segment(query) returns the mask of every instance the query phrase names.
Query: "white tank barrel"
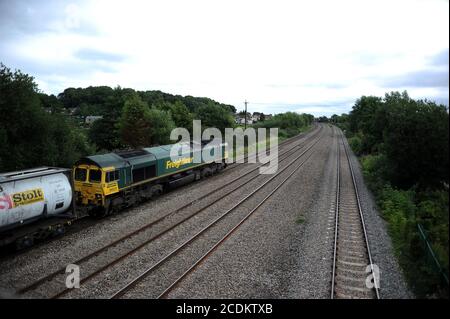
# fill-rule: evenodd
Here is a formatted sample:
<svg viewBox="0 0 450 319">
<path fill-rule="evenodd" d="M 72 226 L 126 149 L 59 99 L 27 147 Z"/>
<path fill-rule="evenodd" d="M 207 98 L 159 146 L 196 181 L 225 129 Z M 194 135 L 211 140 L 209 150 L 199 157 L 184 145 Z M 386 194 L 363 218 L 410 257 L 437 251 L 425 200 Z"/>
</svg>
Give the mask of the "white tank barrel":
<svg viewBox="0 0 450 319">
<path fill-rule="evenodd" d="M 72 189 L 70 181 L 67 175 L 68 170 L 57 168 L 49 168 L 45 167 L 36 169 L 0 174 L 0 229 L 17 224 L 21 224 L 41 217 L 56 215 L 66 212 L 70 207 L 72 200 Z"/>
</svg>

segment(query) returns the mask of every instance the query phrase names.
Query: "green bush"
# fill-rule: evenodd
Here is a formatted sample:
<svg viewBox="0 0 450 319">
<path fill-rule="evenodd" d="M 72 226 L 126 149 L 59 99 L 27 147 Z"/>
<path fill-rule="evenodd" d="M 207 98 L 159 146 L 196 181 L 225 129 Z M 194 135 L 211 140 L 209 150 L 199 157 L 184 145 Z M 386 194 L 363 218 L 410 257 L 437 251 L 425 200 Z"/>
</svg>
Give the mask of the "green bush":
<svg viewBox="0 0 450 319">
<path fill-rule="evenodd" d="M 388 175 L 389 167 L 387 163 L 386 157 L 382 154 L 375 155 L 367 155 L 360 157 L 363 173 L 371 189 L 376 193 L 378 193 L 382 190 L 386 183 L 386 176 Z"/>
<path fill-rule="evenodd" d="M 276 114 L 272 119 L 259 122 L 254 125 L 254 128 L 279 128 L 279 138 L 282 140 L 296 135 L 307 129 L 311 125 L 313 120 L 313 116 L 308 114 L 300 114 L 293 112 L 285 112 L 287 113 Z"/>
<path fill-rule="evenodd" d="M 449 203 L 448 192 L 442 191 L 425 191 L 427 192 L 422 192 L 417 195 L 418 200 L 417 209 L 417 220 L 428 232 L 429 239 L 432 243 L 433 249 L 441 265 L 448 273 L 449 259 L 449 235 L 448 231 L 449 221 Z"/>
<path fill-rule="evenodd" d="M 361 134 L 357 134 L 348 139 L 348 142 L 353 151 L 356 155 L 361 155 L 362 153 L 362 141 Z"/>
<path fill-rule="evenodd" d="M 386 184 L 377 195 L 377 201 L 383 216 L 388 223 L 388 230 L 398 259 L 411 286 L 418 297 L 443 297 L 448 296 L 448 289 L 431 254 L 428 250 L 424 241 L 419 235 L 417 224 L 420 223 L 426 231 L 428 241 L 431 243 L 433 251 L 444 272 L 448 274 L 448 261 L 449 257 L 448 242 L 448 197 L 443 191 L 435 192 L 418 192 L 414 189 L 408 190 L 398 190 Z"/>
<path fill-rule="evenodd" d="M 385 186 L 381 192 L 379 203 L 383 216 L 388 222 L 388 226 L 389 232 L 393 241 L 396 254 L 402 257 L 408 257 L 408 253 L 410 249 L 411 237 L 410 237 L 413 232 L 415 225 L 415 214 L 416 208 L 413 199 L 414 195 L 412 191 L 406 191 L 394 189 L 390 186 Z"/>
</svg>

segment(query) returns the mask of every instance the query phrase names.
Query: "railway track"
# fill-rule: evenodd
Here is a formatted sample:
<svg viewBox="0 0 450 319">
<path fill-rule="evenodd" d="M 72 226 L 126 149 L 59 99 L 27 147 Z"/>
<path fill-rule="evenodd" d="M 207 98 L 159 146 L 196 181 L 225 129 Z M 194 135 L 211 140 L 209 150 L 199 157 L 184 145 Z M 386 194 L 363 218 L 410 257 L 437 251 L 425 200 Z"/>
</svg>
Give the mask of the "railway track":
<svg viewBox="0 0 450 319">
<path fill-rule="evenodd" d="M 323 126 L 313 126 L 315 127 L 311 130 L 300 134 L 300 135 L 289 138 L 285 140 L 278 145 L 280 147 L 287 147 L 292 144 L 294 144 L 299 141 L 298 140 L 303 138 L 309 133 L 311 133 L 311 135 L 314 135 L 322 130 Z M 228 168 L 227 167 L 227 171 L 230 171 L 240 167 L 243 163 L 244 164 L 248 163 L 249 157 L 248 153 L 243 156 L 238 157 L 240 158 L 234 159 L 237 161 L 234 163 L 230 164 Z M 254 160 L 259 153 L 255 153 L 250 155 L 250 160 Z M 241 160 L 244 162 L 237 162 Z"/>
<path fill-rule="evenodd" d="M 152 222 L 149 223 L 136 230 L 125 235 L 120 238 L 73 262 L 73 264 L 81 265 L 87 263 L 92 263 L 92 260 L 101 255 L 109 253 L 113 249 L 134 237 L 140 235 L 165 220 L 170 218 L 195 204 L 199 203 L 213 194 L 220 192 L 222 193 L 220 197 L 188 214 L 175 222 L 171 222 L 168 226 L 138 244 L 134 244 L 134 248 L 130 249 L 116 257 L 111 261 L 92 271 L 86 276 L 82 278 L 80 284 L 87 282 L 114 265 L 135 253 L 142 248 L 166 234 L 178 226 L 184 223 L 227 196 L 235 192 L 256 178 L 261 175 L 257 174 L 254 176 L 249 175 L 261 167 L 263 165 L 259 165 L 244 174 L 230 181 L 218 188 L 209 192 L 177 209 L 166 214 Z M 69 288 L 61 290 L 64 285 L 64 280 L 60 280 L 65 274 L 65 266 L 18 290 L 18 294 L 23 295 L 29 292 L 38 290 L 45 291 L 47 285 L 59 287 L 56 293 L 51 294 L 51 298 L 60 298 L 70 292 Z M 299 149 L 320 134 L 322 127 L 315 132 L 291 148 L 285 151 L 280 154 L 280 161 L 284 161 L 293 155 Z M 225 193 L 226 186 L 231 185 L 237 181 L 242 181 L 245 176 L 250 176 L 250 179 L 246 180 Z M 312 146 L 310 145 L 302 154 L 306 153 Z"/>
<path fill-rule="evenodd" d="M 189 274 L 209 256 L 224 242 L 251 216 L 270 198 L 275 194 L 277 190 L 287 182 L 292 176 L 296 172 L 305 164 L 315 151 L 306 153 L 312 148 L 322 139 L 319 138 L 309 146 L 306 150 L 302 152 L 291 161 L 283 168 L 250 193 L 240 200 L 214 220 L 169 253 L 156 263 L 149 267 L 120 289 L 109 298 L 114 299 L 120 298 L 132 291 L 135 286 L 146 279 L 147 276 L 156 271 L 168 262 L 173 261 L 174 258 L 183 259 L 182 252 L 191 246 L 203 240 L 208 241 L 205 238 L 208 232 L 214 232 L 220 222 L 233 213 L 237 211 L 237 208 L 242 206 L 250 198 L 278 177 L 282 177 L 282 173 L 286 171 L 289 173 L 284 179 L 274 187 L 272 191 L 268 194 L 242 217 L 242 213 L 233 217 L 239 217 L 237 223 L 223 235 L 219 236 L 219 239 L 211 245 L 205 245 L 209 248 L 201 250 L 205 252 L 198 258 L 194 258 L 194 262 L 190 262 L 186 270 L 179 275 L 175 275 L 176 280 L 171 280 L 169 284 L 164 287 L 163 290 L 156 295 L 157 299 L 164 298 Z M 288 168 L 296 167 L 289 172 Z M 299 159 L 303 160 L 296 164 Z"/>
<path fill-rule="evenodd" d="M 373 276 L 378 274 L 374 272 L 374 266 L 370 251 L 360 199 L 349 154 L 342 133 L 341 137 L 337 144 L 337 173 L 335 205 L 335 222 L 332 277 L 331 290 L 331 299 L 371 299 L 380 298 L 378 284 L 376 280 L 370 282 L 374 287 L 371 287 L 366 284 L 367 277 L 371 275 Z"/>
</svg>

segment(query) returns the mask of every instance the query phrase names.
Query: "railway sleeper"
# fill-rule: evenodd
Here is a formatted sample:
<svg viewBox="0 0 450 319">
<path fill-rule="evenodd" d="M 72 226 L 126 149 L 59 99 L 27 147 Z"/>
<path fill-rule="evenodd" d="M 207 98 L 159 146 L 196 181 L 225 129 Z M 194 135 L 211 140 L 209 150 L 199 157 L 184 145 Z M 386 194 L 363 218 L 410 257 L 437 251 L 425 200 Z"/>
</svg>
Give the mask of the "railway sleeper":
<svg viewBox="0 0 450 319">
<path fill-rule="evenodd" d="M 353 226 L 359 225 L 360 227 L 361 221 L 360 216 L 347 216 L 341 213 L 340 216 L 340 222 L 346 225 L 355 225 Z"/>
<path fill-rule="evenodd" d="M 346 299 L 372 299 L 373 297 L 373 293 L 370 289 L 366 288 L 353 287 L 353 286 L 337 283 L 335 290 L 336 296 L 337 298 Z"/>
<path fill-rule="evenodd" d="M 353 277 L 367 276 L 369 274 L 364 270 L 354 270 L 346 268 L 342 268 L 342 267 L 336 269 L 336 275 L 341 275 Z"/>
<path fill-rule="evenodd" d="M 346 256 L 346 255 L 349 256 L 365 258 L 366 258 L 367 261 L 367 254 L 365 250 L 361 249 L 354 249 L 356 250 L 350 249 L 340 249 L 339 251 L 339 255 Z"/>
<path fill-rule="evenodd" d="M 362 267 L 364 268 L 368 265 L 362 260 L 360 260 L 356 262 L 353 262 L 342 260 L 339 255 L 338 262 L 339 263 L 341 263 L 347 266 L 356 267 Z"/>
<path fill-rule="evenodd" d="M 340 251 L 339 255 L 339 259 L 340 258 L 343 260 L 350 262 L 360 263 L 364 263 L 367 259 L 362 257 L 356 256 L 350 256 L 346 254 L 342 254 Z"/>
<path fill-rule="evenodd" d="M 367 289 L 366 284 L 366 277 L 360 277 L 362 276 L 357 277 L 341 275 L 337 275 L 336 278 L 336 283 L 338 283 L 338 285 L 343 284 L 349 286 L 351 286 L 363 289 Z"/>
<path fill-rule="evenodd" d="M 341 247 L 348 249 L 348 247 L 354 247 L 361 246 L 362 243 L 363 243 L 363 239 L 359 236 L 344 236 L 341 234 L 339 234 L 339 244 L 343 246 Z M 365 250 L 362 246 L 361 249 L 361 250 L 365 251 Z"/>
<path fill-rule="evenodd" d="M 364 260 L 364 261 L 368 260 L 367 254 L 363 253 L 359 253 L 349 252 L 344 250 L 340 250 L 342 251 L 339 251 L 339 257 L 341 258 L 355 260 Z"/>
<path fill-rule="evenodd" d="M 357 239 L 362 240 L 363 236 L 363 235 L 362 231 L 359 231 L 347 229 L 343 230 L 339 230 L 339 235 L 340 237 L 349 238 L 353 238 Z"/>
<path fill-rule="evenodd" d="M 357 262 L 350 262 L 342 260 L 339 259 L 337 262 L 337 269 L 343 269 L 351 271 L 362 272 L 366 273 L 365 271 L 367 266 L 366 264 Z"/>
</svg>

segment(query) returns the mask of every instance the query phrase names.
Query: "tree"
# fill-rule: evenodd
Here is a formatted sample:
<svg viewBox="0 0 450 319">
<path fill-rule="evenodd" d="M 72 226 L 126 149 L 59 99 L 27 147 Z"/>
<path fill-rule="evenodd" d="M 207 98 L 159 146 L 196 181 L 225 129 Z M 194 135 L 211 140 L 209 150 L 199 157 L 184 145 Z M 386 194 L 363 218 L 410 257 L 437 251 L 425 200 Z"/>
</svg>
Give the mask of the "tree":
<svg viewBox="0 0 450 319">
<path fill-rule="evenodd" d="M 148 118 L 150 110 L 147 103 L 143 102 L 141 98 L 136 94 L 134 94 L 125 102 L 123 112 L 119 124 L 120 135 L 123 143 L 134 148 L 139 147 L 149 146 L 151 140 L 150 135 Z"/>
<path fill-rule="evenodd" d="M 64 107 L 60 100 L 58 100 L 56 96 L 52 94 L 53 95 L 48 95 L 44 93 L 38 93 L 39 98 L 42 105 L 45 109 L 50 111 L 52 113 L 59 113 L 63 112 L 64 108 Z"/>
<path fill-rule="evenodd" d="M 263 121 L 260 121 L 253 126 L 256 128 L 262 127 L 265 128 L 278 128 L 280 137 L 287 138 L 298 134 L 309 125 L 311 124 L 314 119 L 313 115 L 307 114 L 300 114 L 293 112 L 288 112 L 284 113 L 277 114 L 271 118 Z"/>
<path fill-rule="evenodd" d="M 170 139 L 170 135 L 171 131 L 176 127 L 173 121 L 169 112 L 167 112 L 155 109 L 149 109 L 147 120 L 149 125 L 150 143 L 149 145 L 158 145 L 167 144 L 171 143 Z"/>
<path fill-rule="evenodd" d="M 45 165 L 50 166 L 71 166 L 76 159 L 92 151 L 85 138 L 81 137 L 71 121 L 67 119 L 65 115 L 58 113 L 47 113 L 44 109 L 34 79 L 18 70 L 13 72 L 1 63 L 0 68 L 0 116 L 0 140 L 2 144 L 0 151 L 0 171 L 15 170 Z"/>
<path fill-rule="evenodd" d="M 134 148 L 141 147 L 147 147 L 152 145 L 168 143 L 170 140 L 170 132 L 175 126 L 171 118 L 169 113 L 161 110 L 154 109 L 150 109 L 147 103 L 142 101 L 142 100 L 137 94 L 133 94 L 125 103 L 123 113 L 119 123 L 119 129 L 121 138 L 123 143 Z"/>
<path fill-rule="evenodd" d="M 449 116 L 445 106 L 426 101 L 417 101 L 410 99 L 406 92 L 400 95 L 397 91 L 385 96 L 385 110 L 383 130 L 383 147 L 391 167 L 391 179 L 394 185 L 404 188 L 408 188 L 416 184 L 423 188 L 439 186 L 442 181 L 448 183 L 449 171 L 449 151 L 448 147 L 449 133 Z"/>
<path fill-rule="evenodd" d="M 436 187 L 442 182 L 448 182 L 448 170 L 449 158 L 448 154 L 449 122 L 449 116 L 446 107 L 442 105 L 437 105 L 433 102 L 411 99 L 406 91 L 387 93 L 384 98 L 369 96 L 364 96 L 357 100 L 348 118 L 349 128 L 358 140 L 358 153 L 365 154 L 378 153 L 383 154 L 386 161 L 383 172 L 385 178 L 393 185 L 403 189 L 407 189 L 415 185 L 421 188 Z"/>
<path fill-rule="evenodd" d="M 193 117 L 186 106 L 181 102 L 180 101 L 176 101 L 175 103 L 171 105 L 170 110 L 171 115 L 174 122 L 177 127 L 182 127 L 188 129 L 191 133 L 192 131 L 192 125 Z"/>
<path fill-rule="evenodd" d="M 234 127 L 234 120 L 231 113 L 220 107 L 212 104 L 207 105 L 203 105 L 198 108 L 195 115 L 195 119 L 198 119 L 202 121 L 202 127 L 213 127 L 218 129 L 222 132 L 224 132 L 225 128 L 230 128 Z"/>
<path fill-rule="evenodd" d="M 47 132 L 46 117 L 36 93 L 37 88 L 33 78 L 18 71 L 12 72 L 2 64 L 0 67 L 0 114 L 2 114 L 0 120 L 3 133 L 4 144 L 0 150 L 0 158 L 2 158 L 2 170 L 12 170 L 17 168 L 21 168 L 33 163 L 32 158 L 35 154 L 26 154 L 45 142 L 44 137 Z"/>
<path fill-rule="evenodd" d="M 89 130 L 88 136 L 91 142 L 95 144 L 98 150 L 112 151 L 112 150 L 121 148 L 121 140 L 119 131 L 116 122 L 113 118 L 108 116 L 102 119 L 100 119 L 94 122 Z"/>
<path fill-rule="evenodd" d="M 349 123 L 351 131 L 355 132 L 359 131 L 363 133 L 361 148 L 361 153 L 366 154 L 377 151 L 377 149 L 383 140 L 383 131 L 386 121 L 385 105 L 381 98 L 373 96 L 363 96 L 357 100 L 352 110 Z"/>
</svg>

